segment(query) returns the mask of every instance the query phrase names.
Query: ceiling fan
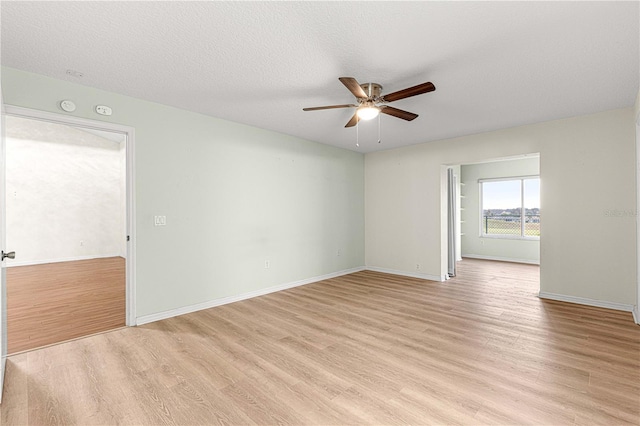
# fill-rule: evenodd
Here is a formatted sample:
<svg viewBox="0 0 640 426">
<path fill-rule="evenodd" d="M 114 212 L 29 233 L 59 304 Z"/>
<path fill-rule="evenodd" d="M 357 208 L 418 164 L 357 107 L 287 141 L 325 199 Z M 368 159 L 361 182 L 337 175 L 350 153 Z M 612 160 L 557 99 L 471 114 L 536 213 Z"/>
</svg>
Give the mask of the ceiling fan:
<svg viewBox="0 0 640 426">
<path fill-rule="evenodd" d="M 357 108 L 356 112 L 344 127 L 350 127 L 354 126 L 361 120 L 370 120 L 382 113 L 409 121 L 414 120 L 419 115 L 399 109 L 386 105 L 388 103 L 414 96 L 430 92 L 435 90 L 434 84 L 430 82 L 424 83 L 385 95 L 381 95 L 382 87 L 379 83 L 369 83 L 359 84 L 355 78 L 349 77 L 340 77 L 339 79 L 356 98 L 357 104 L 349 104 L 304 108 L 303 111 L 310 111 L 341 108 Z"/>
</svg>

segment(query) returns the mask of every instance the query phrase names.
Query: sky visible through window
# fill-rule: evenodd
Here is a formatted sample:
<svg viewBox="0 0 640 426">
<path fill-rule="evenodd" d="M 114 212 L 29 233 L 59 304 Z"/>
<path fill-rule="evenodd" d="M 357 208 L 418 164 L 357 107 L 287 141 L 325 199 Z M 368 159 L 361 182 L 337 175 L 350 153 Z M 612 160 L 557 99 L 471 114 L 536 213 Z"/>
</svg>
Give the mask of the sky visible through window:
<svg viewBox="0 0 640 426">
<path fill-rule="evenodd" d="M 500 209 L 513 209 L 521 207 L 521 180 L 511 180 L 509 181 L 483 182 L 482 188 L 483 190 L 483 210 Z M 525 194 L 524 201 L 525 209 L 540 208 L 540 178 L 533 179 L 524 179 L 524 186 Z"/>
</svg>

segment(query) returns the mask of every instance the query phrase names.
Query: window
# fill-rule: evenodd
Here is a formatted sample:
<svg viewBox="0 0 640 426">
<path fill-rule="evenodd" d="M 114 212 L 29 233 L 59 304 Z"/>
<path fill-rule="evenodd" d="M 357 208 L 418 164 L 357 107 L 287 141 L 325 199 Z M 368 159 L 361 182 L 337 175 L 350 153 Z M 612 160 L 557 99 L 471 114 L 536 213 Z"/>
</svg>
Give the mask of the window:
<svg viewBox="0 0 640 426">
<path fill-rule="evenodd" d="M 508 238 L 528 238 L 537 239 L 540 235 L 540 180 L 538 176 L 517 178 L 480 180 L 481 202 L 481 236 L 492 236 Z"/>
</svg>

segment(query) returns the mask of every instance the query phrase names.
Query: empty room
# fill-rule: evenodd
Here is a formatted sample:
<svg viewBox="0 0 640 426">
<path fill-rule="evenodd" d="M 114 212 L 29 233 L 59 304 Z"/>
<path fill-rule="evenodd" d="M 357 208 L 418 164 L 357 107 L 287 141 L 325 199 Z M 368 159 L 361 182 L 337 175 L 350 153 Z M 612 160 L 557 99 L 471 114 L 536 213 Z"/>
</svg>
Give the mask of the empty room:
<svg viewBox="0 0 640 426">
<path fill-rule="evenodd" d="M 239 425 L 542 424 L 547 425 L 640 424 L 639 202 L 640 126 L 640 2 L 634 1 L 584 2 L 192 2 L 170 1 L 145 2 L 1 1 L 0 250 L 0 425 Z"/>
</svg>

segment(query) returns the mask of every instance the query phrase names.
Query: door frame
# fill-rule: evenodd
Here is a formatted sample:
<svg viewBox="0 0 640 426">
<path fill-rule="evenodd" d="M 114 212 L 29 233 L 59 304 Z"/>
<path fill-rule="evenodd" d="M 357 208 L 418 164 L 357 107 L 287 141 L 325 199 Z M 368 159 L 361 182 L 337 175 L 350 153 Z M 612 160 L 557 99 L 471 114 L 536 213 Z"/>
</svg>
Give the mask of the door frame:
<svg viewBox="0 0 640 426">
<path fill-rule="evenodd" d="M 0 404 L 4 393 L 4 384 L 7 354 L 7 323 L 6 300 L 6 266 L 4 259 L 0 259 Z M 6 196 L 5 181 L 5 162 L 6 158 L 5 151 L 5 109 L 1 87 L 0 88 L 0 217 L 0 247 L 2 251 L 6 250 L 5 228 L 6 220 L 6 205 L 5 200 Z"/>
<path fill-rule="evenodd" d="M 635 125 L 636 129 L 636 287 L 637 285 L 636 294 L 635 306 L 632 312 L 634 322 L 640 326 L 640 108 L 638 108 L 636 112 L 637 113 Z M 640 92 L 638 92 L 638 102 L 640 102 Z"/>
<path fill-rule="evenodd" d="M 11 116 L 60 124 L 119 133 L 126 135 L 126 224 L 128 240 L 126 246 L 126 316 L 126 326 L 136 326 L 136 309 L 135 256 L 136 252 L 135 211 L 135 129 L 132 127 L 109 122 L 88 119 L 67 115 L 48 112 L 10 105 L 4 105 L 4 115 Z"/>
</svg>

